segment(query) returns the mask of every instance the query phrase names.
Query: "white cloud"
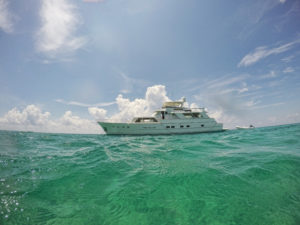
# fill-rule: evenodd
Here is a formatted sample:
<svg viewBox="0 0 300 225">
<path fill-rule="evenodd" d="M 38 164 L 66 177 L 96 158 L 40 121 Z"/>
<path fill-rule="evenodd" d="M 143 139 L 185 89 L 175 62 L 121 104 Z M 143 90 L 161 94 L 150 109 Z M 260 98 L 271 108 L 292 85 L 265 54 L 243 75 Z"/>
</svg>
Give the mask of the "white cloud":
<svg viewBox="0 0 300 225">
<path fill-rule="evenodd" d="M 155 85 L 147 88 L 144 98 L 138 98 L 131 100 L 120 95 L 117 96 L 116 101 L 119 111 L 111 116 L 108 116 L 107 110 L 96 107 L 89 107 L 88 111 L 94 120 L 81 118 L 75 115 L 70 111 L 66 111 L 60 118 L 52 119 L 50 112 L 43 112 L 37 105 L 29 105 L 22 110 L 14 108 L 8 112 L 2 117 L 0 117 L 0 129 L 44 132 L 67 133 L 94 133 L 98 134 L 104 132 L 95 120 L 117 122 L 125 122 L 137 116 L 150 116 L 154 110 L 160 108 L 165 101 L 170 101 L 167 94 L 165 85 Z M 205 107 L 210 107 L 209 114 L 219 122 L 222 122 L 226 128 L 233 128 L 238 125 L 247 125 L 251 124 L 263 126 L 269 124 L 265 118 L 265 115 L 261 115 L 253 112 L 264 108 L 281 107 L 286 103 L 280 102 L 266 104 L 260 100 L 257 96 L 245 99 L 236 94 L 238 91 L 234 94 L 230 93 L 223 94 L 219 94 L 209 89 L 205 89 L 202 96 L 198 95 L 194 96 L 195 100 L 203 102 Z M 279 121 L 273 121 L 273 124 L 277 124 L 296 121 L 299 122 L 299 113 L 288 116 L 284 115 Z M 193 103 L 189 106 L 193 108 L 198 108 L 197 104 Z M 242 88 L 240 93 L 247 91 Z M 244 88 L 247 89 L 246 84 L 244 84 Z"/>
<path fill-rule="evenodd" d="M 84 119 L 74 115 L 71 111 L 65 112 L 63 116 L 57 119 L 50 119 L 50 112 L 43 112 L 38 106 L 32 105 L 28 105 L 25 109 L 21 110 L 14 108 L 4 115 L 0 120 L 0 129 L 33 131 L 42 132 L 71 133 L 103 133 L 103 131 L 95 120 Z M 147 115 L 151 115 L 154 110 L 161 107 L 164 102 L 170 100 L 167 95 L 164 85 L 156 85 L 148 87 L 144 99 L 137 98 L 131 101 L 121 95 L 117 95 L 116 102 L 119 112 L 109 117 L 107 115 L 107 111 L 104 109 L 96 107 L 89 107 L 87 112 L 97 120 L 122 121 L 127 121 L 135 116 Z"/>
<path fill-rule="evenodd" d="M 207 83 L 207 88 L 211 89 L 215 89 L 215 88 L 227 86 L 235 83 L 240 82 L 247 79 L 250 76 L 246 74 L 243 75 L 230 77 L 229 76 L 225 76 L 211 81 Z"/>
<path fill-rule="evenodd" d="M 295 71 L 292 67 L 288 67 L 284 69 L 283 72 L 284 73 L 291 73 Z"/>
<path fill-rule="evenodd" d="M 164 85 L 155 85 L 151 87 L 148 87 L 146 93 L 145 98 L 146 96 L 147 107 L 148 111 L 152 111 L 156 109 L 161 107 L 163 103 L 171 100 L 167 97 L 167 93 Z"/>
<path fill-rule="evenodd" d="M 9 10 L 8 7 L 8 1 L 4 0 L 0 0 L 0 27 L 3 31 L 7 33 L 11 33 L 13 30 L 13 16 Z"/>
<path fill-rule="evenodd" d="M 239 89 L 238 88 L 238 93 L 243 93 L 248 91 L 250 90 L 246 87 L 243 88 Z"/>
<path fill-rule="evenodd" d="M 286 0 L 279 0 L 279 2 L 283 4 L 284 2 L 285 4 Z"/>
<path fill-rule="evenodd" d="M 271 55 L 276 55 L 283 52 L 290 50 L 294 45 L 300 42 L 300 39 L 297 40 L 283 45 L 282 45 L 278 47 L 272 48 L 271 49 L 266 46 L 257 47 L 256 49 L 245 56 L 243 58 L 238 65 L 238 67 L 245 66 L 245 67 L 253 64 L 264 58 L 265 58 Z"/>
<path fill-rule="evenodd" d="M 54 132 L 71 133 L 97 133 L 95 134 L 103 133 L 102 129 L 100 127 L 96 122 L 96 121 L 85 119 L 83 119 L 77 116 L 73 115 L 71 111 L 67 111 L 62 117 L 57 120 L 54 120 L 52 125 L 50 127 L 51 130 L 54 130 Z"/>
<path fill-rule="evenodd" d="M 79 16 L 76 11 L 76 7 L 67 0 L 43 0 L 40 12 L 40 14 L 42 25 L 37 34 L 37 42 L 36 44 L 37 50 L 45 54 L 50 57 L 54 57 L 58 55 L 63 54 L 70 53 L 82 47 L 86 42 L 85 38 L 75 36 L 75 32 L 80 24 Z"/>
<path fill-rule="evenodd" d="M 105 120 L 106 118 L 107 111 L 104 109 L 96 107 L 91 107 L 89 108 L 88 109 L 89 113 L 97 120 Z"/>
<path fill-rule="evenodd" d="M 295 58 L 295 55 L 292 55 L 285 57 L 281 59 L 283 62 L 287 63 L 291 61 Z"/>
<path fill-rule="evenodd" d="M 70 105 L 84 107 L 100 107 L 109 106 L 114 104 L 117 102 L 108 102 L 100 103 L 90 104 L 74 101 L 66 101 L 62 99 L 56 99 L 55 101 L 59 103 L 65 104 L 66 105 Z"/>
<path fill-rule="evenodd" d="M 49 112 L 42 113 L 40 109 L 37 106 L 33 105 L 28 105 L 22 112 L 20 111 L 16 108 L 14 108 L 7 113 L 3 118 L 0 118 L 0 122 L 8 123 L 13 124 L 20 125 L 18 124 L 31 125 L 42 125 L 46 123 L 50 114 Z"/>
<path fill-rule="evenodd" d="M 225 129 L 226 128 L 230 128 L 228 129 L 234 128 L 238 123 L 239 125 L 239 121 L 238 117 L 232 114 L 225 113 L 222 109 L 219 109 L 215 110 L 208 112 L 208 115 L 213 118 L 215 118 L 218 122 L 222 122 Z"/>
<path fill-rule="evenodd" d="M 234 18 L 234 21 L 236 21 L 243 26 L 239 34 L 238 33 L 238 38 L 245 40 L 246 39 L 258 31 L 261 27 L 266 25 L 269 22 L 270 18 L 270 12 L 277 8 L 278 5 L 282 5 L 282 3 L 278 0 L 252 0 L 250 1 L 246 1 L 237 8 L 236 13 L 233 14 Z"/>
<path fill-rule="evenodd" d="M 250 90 L 245 86 L 239 89 L 237 88 L 231 88 L 219 91 L 220 90 L 206 89 L 203 90 L 201 96 L 194 96 L 196 101 L 201 101 L 205 107 L 209 107 L 208 114 L 219 122 L 223 123 L 225 128 L 235 128 L 235 126 L 253 123 L 250 118 L 253 118 L 252 111 L 255 106 L 261 102 L 255 97 L 245 98 L 240 95 Z"/>
<path fill-rule="evenodd" d="M 108 119 L 111 121 L 127 121 L 131 119 L 136 116 L 144 116 L 151 115 L 154 110 L 161 107 L 164 102 L 166 101 L 170 101 L 170 100 L 167 96 L 166 90 L 164 85 L 153 85 L 155 86 L 148 87 L 145 95 L 145 99 L 137 98 L 132 101 L 128 99 L 123 97 L 123 95 L 118 95 L 117 99 L 116 97 L 116 102 L 118 106 L 119 112 L 115 114 Z"/>
<path fill-rule="evenodd" d="M 287 121 L 290 123 L 299 123 L 300 121 L 300 113 L 298 112 L 294 113 L 292 113 L 287 115 Z"/>
<path fill-rule="evenodd" d="M 274 78 L 278 76 L 276 74 L 275 71 L 270 71 L 270 72 L 259 77 L 259 79 L 265 79 Z"/>
<path fill-rule="evenodd" d="M 28 105 L 25 109 L 21 110 L 14 108 L 5 114 L 0 120 L 0 125 L 1 129 L 14 130 L 30 131 L 43 132 L 66 133 L 103 133 L 102 129 L 99 126 L 95 121 L 81 118 L 73 115 L 71 111 L 67 111 L 63 116 L 57 119 L 51 119 L 50 116 L 51 114 L 48 112 L 43 112 L 38 106 L 34 105 Z"/>
<path fill-rule="evenodd" d="M 295 113 L 286 114 L 282 116 L 271 116 L 267 117 L 263 124 L 261 125 L 265 126 L 270 125 L 284 124 L 288 124 L 299 123 L 300 121 L 300 113 L 297 112 Z"/>
<path fill-rule="evenodd" d="M 273 107 L 280 106 L 286 103 L 282 102 L 276 102 L 278 103 L 266 104 L 262 105 L 258 105 L 252 108 L 255 109 L 259 109 Z"/>
</svg>

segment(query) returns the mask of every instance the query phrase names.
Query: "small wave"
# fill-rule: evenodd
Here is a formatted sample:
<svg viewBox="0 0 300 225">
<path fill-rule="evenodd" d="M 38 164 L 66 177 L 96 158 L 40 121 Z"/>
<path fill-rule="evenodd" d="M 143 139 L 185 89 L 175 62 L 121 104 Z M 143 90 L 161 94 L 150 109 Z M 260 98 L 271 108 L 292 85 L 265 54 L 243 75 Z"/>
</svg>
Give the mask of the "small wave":
<svg viewBox="0 0 300 225">
<path fill-rule="evenodd" d="M 293 224 L 298 216 L 300 193 L 300 148 L 299 144 L 300 124 L 292 125 L 269 127 L 243 131 L 233 130 L 220 133 L 160 136 L 122 136 L 46 134 L 19 132 L 0 132 L 0 224 L 96 224 L 100 221 L 104 224 L 218 224 Z"/>
</svg>

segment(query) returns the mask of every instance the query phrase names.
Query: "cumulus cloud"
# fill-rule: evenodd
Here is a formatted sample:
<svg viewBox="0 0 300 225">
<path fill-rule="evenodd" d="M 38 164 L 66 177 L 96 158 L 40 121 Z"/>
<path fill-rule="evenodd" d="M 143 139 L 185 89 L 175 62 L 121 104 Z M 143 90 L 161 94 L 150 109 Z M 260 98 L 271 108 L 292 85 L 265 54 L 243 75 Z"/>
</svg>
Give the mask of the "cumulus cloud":
<svg viewBox="0 0 300 225">
<path fill-rule="evenodd" d="M 96 107 L 89 107 L 88 110 L 91 115 L 97 120 L 105 120 L 106 118 L 107 111 L 104 109 Z"/>
<path fill-rule="evenodd" d="M 80 23 L 79 15 L 77 14 L 76 7 L 67 0 L 43 0 L 40 12 L 40 16 L 42 25 L 37 34 L 37 42 L 36 44 L 37 50 L 45 54 L 50 57 L 54 57 L 60 54 L 70 53 L 80 48 L 84 45 L 86 41 L 84 37 L 79 37 L 75 36 L 75 32 L 78 27 Z"/>
<path fill-rule="evenodd" d="M 148 87 L 144 99 L 140 98 L 137 98 L 132 101 L 131 102 L 128 98 L 124 98 L 120 93 L 116 99 L 116 103 L 118 106 L 119 112 L 115 114 L 108 119 L 111 121 L 127 121 L 132 118 L 136 116 L 144 116 L 151 115 L 151 114 L 155 109 L 160 108 L 165 101 L 169 101 L 171 100 L 167 97 L 167 93 L 164 85 L 153 85 L 155 86 Z"/>
<path fill-rule="evenodd" d="M 99 126 L 95 121 L 81 118 L 78 116 L 72 115 L 74 114 L 70 111 L 66 111 L 63 116 L 57 120 L 52 121 L 53 123 L 51 128 L 56 132 L 69 133 L 103 133 L 102 129 Z"/>
<path fill-rule="evenodd" d="M 1 129 L 14 130 L 30 131 L 43 132 L 68 133 L 99 133 L 103 132 L 101 128 L 97 125 L 95 121 L 81 118 L 72 114 L 72 112 L 70 111 L 65 112 L 64 115 L 57 119 L 50 119 L 51 114 L 48 112 L 43 112 L 38 106 L 34 105 L 29 105 L 22 110 L 14 108 L 5 114 L 0 120 L 0 125 Z"/>
<path fill-rule="evenodd" d="M 122 96 L 121 94 L 117 96 L 116 101 L 119 111 L 111 116 L 107 116 L 107 110 L 93 106 L 94 107 L 88 107 L 88 111 L 95 120 L 84 119 L 75 115 L 70 111 L 66 111 L 59 119 L 52 119 L 50 112 L 43 112 L 37 105 L 29 105 L 22 110 L 14 108 L 5 114 L 0 120 L 0 129 L 33 131 L 42 132 L 73 133 L 103 133 L 103 131 L 96 122 L 96 120 L 101 120 L 125 122 L 136 116 L 140 116 L 151 115 L 154 110 L 161 107 L 164 102 L 170 100 L 167 96 L 165 86 L 161 85 L 155 85 L 147 88 L 144 98 L 137 98 L 131 101 L 131 100 Z"/>
<path fill-rule="evenodd" d="M 252 116 L 252 112 L 253 108 L 259 104 L 259 100 L 255 97 L 249 97 L 245 98 L 241 95 L 249 91 L 252 87 L 247 87 L 247 83 L 239 81 L 241 87 L 237 89 L 236 84 L 232 87 L 232 83 L 230 82 L 220 86 L 216 86 L 212 85 L 212 87 L 207 86 L 202 90 L 201 95 L 194 95 L 196 102 L 200 102 L 206 107 L 208 107 L 208 115 L 214 118 L 219 122 L 223 123 L 226 128 L 233 128 L 238 125 L 243 125 L 245 122 L 250 123 L 254 122 L 248 121 Z M 237 80 L 230 80 L 237 82 Z"/>
<path fill-rule="evenodd" d="M 246 66 L 245 67 L 252 65 L 262 59 L 267 57 L 271 55 L 276 55 L 283 52 L 290 50 L 294 45 L 300 42 L 300 39 L 274 48 L 269 48 L 266 46 L 257 47 L 255 50 L 249 53 L 245 56 L 243 58 L 238 65 L 238 67 Z"/>
<path fill-rule="evenodd" d="M 167 97 L 167 93 L 164 85 L 154 85 L 156 86 L 148 87 L 147 89 L 145 97 L 147 104 L 147 109 L 148 111 L 152 111 L 158 108 L 160 108 L 163 103 L 171 100 Z"/>
<path fill-rule="evenodd" d="M 95 119 L 85 119 L 73 114 L 71 111 L 67 111 L 60 117 L 56 119 L 51 118 L 50 112 L 43 112 L 40 107 L 33 105 L 29 105 L 22 110 L 15 108 L 12 109 L 0 118 L 0 129 L 44 132 L 67 133 L 103 133 L 102 129 L 96 122 L 97 120 L 115 122 L 126 122 L 136 116 L 150 116 L 154 110 L 160 108 L 165 101 L 170 101 L 167 94 L 165 85 L 155 85 L 147 88 L 144 98 L 138 98 L 131 100 L 120 95 L 117 96 L 116 103 L 119 111 L 109 117 L 107 110 L 97 107 L 88 107 L 88 112 Z M 204 103 L 204 106 L 209 107 L 209 115 L 218 121 L 223 123 L 226 128 L 233 128 L 238 125 L 248 125 L 254 123 L 254 125 L 266 125 L 264 115 L 258 120 L 253 120 L 254 117 L 253 110 L 256 110 L 268 107 L 279 107 L 283 105 L 283 102 L 261 105 L 261 101 L 257 98 L 245 99 L 241 98 L 237 95 L 232 92 L 220 94 L 209 89 L 203 90 L 204 95 L 193 96 L 196 101 Z M 299 113 L 282 118 L 281 122 L 290 121 L 299 121 Z M 189 105 L 192 108 L 198 108 L 198 104 L 193 103 Z M 242 88 L 240 93 L 244 92 Z"/>
<path fill-rule="evenodd" d="M 4 0 L 0 0 L 0 27 L 3 31 L 7 33 L 11 33 L 13 30 L 13 16 L 11 12 L 9 10 L 8 5 L 8 1 Z"/>
<path fill-rule="evenodd" d="M 22 124 L 27 125 L 42 125 L 46 123 L 50 114 L 49 112 L 42 113 L 42 112 L 37 106 L 33 105 L 29 105 L 22 111 L 20 111 L 16 108 L 14 108 L 7 113 L 3 118 L 0 118 L 0 122 L 18 125 Z"/>
</svg>

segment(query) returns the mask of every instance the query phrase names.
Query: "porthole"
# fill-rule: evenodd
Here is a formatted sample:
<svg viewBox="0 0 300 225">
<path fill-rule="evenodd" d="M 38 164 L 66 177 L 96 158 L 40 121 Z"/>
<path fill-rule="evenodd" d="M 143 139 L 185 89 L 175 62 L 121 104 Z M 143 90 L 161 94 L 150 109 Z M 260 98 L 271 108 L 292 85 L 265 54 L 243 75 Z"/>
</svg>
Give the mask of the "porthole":
<svg viewBox="0 0 300 225">
<path fill-rule="evenodd" d="M 204 127 L 204 124 L 201 124 L 201 127 Z"/>
<path fill-rule="evenodd" d="M 171 126 L 171 128 L 175 128 L 175 126 Z"/>
<path fill-rule="evenodd" d="M 170 128 L 170 126 L 166 126 L 166 128 Z"/>
<path fill-rule="evenodd" d="M 184 126 L 182 125 L 180 125 L 180 128 L 184 128 Z"/>
<path fill-rule="evenodd" d="M 189 128 L 191 126 L 189 125 L 185 126 Z"/>
</svg>

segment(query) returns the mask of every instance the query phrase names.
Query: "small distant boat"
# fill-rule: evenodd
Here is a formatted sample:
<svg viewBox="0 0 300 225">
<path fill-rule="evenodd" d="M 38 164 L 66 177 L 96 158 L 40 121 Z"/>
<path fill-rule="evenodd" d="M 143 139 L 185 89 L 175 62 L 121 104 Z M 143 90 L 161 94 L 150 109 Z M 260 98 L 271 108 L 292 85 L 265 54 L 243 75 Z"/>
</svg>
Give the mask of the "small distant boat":
<svg viewBox="0 0 300 225">
<path fill-rule="evenodd" d="M 244 127 L 236 126 L 236 129 L 252 129 L 256 128 L 252 125 L 247 126 L 249 127 Z"/>
</svg>

